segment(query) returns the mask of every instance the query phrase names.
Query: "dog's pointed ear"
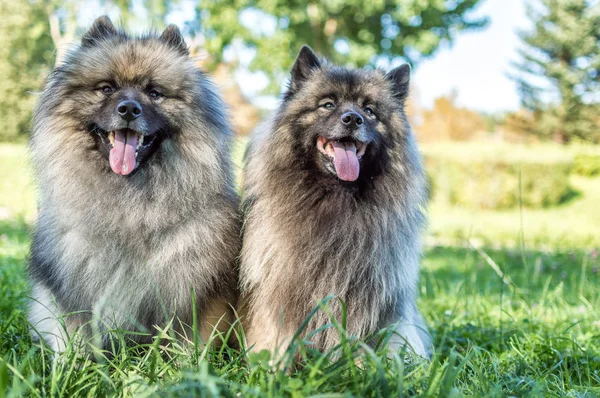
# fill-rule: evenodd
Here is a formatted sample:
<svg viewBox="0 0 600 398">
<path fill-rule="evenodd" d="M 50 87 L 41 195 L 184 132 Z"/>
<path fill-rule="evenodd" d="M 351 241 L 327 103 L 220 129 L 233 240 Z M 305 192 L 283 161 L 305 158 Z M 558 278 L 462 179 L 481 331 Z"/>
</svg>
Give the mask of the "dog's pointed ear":
<svg viewBox="0 0 600 398">
<path fill-rule="evenodd" d="M 392 83 L 392 88 L 394 97 L 400 101 L 404 101 L 408 95 L 409 91 L 410 75 L 411 69 L 408 64 L 404 64 L 392 70 L 386 74 L 386 79 Z"/>
<path fill-rule="evenodd" d="M 98 42 L 109 38 L 118 34 L 117 30 L 111 21 L 108 16 L 104 15 L 96 19 L 88 30 L 82 37 L 82 46 L 93 46 Z"/>
<path fill-rule="evenodd" d="M 189 51 L 184 39 L 178 27 L 173 24 L 169 24 L 160 36 L 160 40 L 167 44 L 178 51 L 181 55 L 189 55 Z"/>
<path fill-rule="evenodd" d="M 301 49 L 292 68 L 289 91 L 293 92 L 297 91 L 303 84 L 314 70 L 321 68 L 321 63 L 317 56 L 309 46 L 304 45 Z"/>
</svg>

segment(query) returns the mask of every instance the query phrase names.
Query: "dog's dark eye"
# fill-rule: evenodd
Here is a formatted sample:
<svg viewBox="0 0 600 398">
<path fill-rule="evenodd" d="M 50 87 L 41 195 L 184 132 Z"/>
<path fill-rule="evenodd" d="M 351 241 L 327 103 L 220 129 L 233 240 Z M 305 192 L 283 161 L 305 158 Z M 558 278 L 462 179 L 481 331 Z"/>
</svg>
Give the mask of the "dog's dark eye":
<svg viewBox="0 0 600 398">
<path fill-rule="evenodd" d="M 335 108 L 335 104 L 332 102 L 327 102 L 321 105 L 322 108 L 326 109 L 330 110 Z"/>
<path fill-rule="evenodd" d="M 149 96 L 153 99 L 157 99 L 163 97 L 163 94 L 158 91 L 154 89 L 149 92 Z"/>
<path fill-rule="evenodd" d="M 99 88 L 99 89 L 103 94 L 108 95 L 112 94 L 114 92 L 114 88 L 112 86 L 108 85 L 104 85 Z"/>
<path fill-rule="evenodd" d="M 370 107 L 365 107 L 364 110 L 365 113 L 371 116 L 372 115 L 374 115 L 374 110 Z"/>
</svg>

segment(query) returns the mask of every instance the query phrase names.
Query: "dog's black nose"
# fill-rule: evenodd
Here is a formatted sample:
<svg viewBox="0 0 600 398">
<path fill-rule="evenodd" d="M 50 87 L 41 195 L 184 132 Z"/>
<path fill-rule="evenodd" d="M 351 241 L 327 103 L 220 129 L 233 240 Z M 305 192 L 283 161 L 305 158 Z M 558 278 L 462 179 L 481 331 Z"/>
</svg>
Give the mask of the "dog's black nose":
<svg viewBox="0 0 600 398">
<path fill-rule="evenodd" d="M 119 103 L 117 107 L 117 113 L 125 120 L 129 122 L 134 120 L 142 114 L 142 110 L 141 105 L 137 101 L 133 100 L 124 100 Z"/>
<path fill-rule="evenodd" d="M 355 112 L 351 111 L 347 112 L 345 112 L 341 117 L 341 121 L 345 126 L 352 127 L 357 127 L 363 124 L 365 122 L 364 121 L 363 117 L 359 114 Z"/>
</svg>

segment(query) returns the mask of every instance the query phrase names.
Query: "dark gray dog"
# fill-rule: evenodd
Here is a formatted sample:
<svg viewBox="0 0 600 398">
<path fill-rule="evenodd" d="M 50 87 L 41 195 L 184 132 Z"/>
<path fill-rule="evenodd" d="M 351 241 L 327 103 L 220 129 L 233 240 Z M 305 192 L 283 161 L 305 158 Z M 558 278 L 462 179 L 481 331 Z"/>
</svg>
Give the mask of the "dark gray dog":
<svg viewBox="0 0 600 398">
<path fill-rule="evenodd" d="M 427 357 L 430 350 L 430 339 L 424 322 L 415 305 L 421 252 L 420 235 L 424 222 L 425 180 L 415 140 L 404 112 L 404 105 L 409 89 L 410 67 L 404 65 L 386 74 L 380 71 L 351 70 L 322 64 L 309 47 L 303 47 L 293 67 L 290 85 L 282 104 L 272 120 L 257 130 L 251 140 L 245 168 L 243 205 L 245 217 L 241 266 L 241 311 L 248 345 L 255 345 L 256 349 L 285 350 L 297 329 L 319 301 L 333 293 L 347 304 L 347 333 L 363 338 L 397 322 L 396 334 L 390 342 L 390 348 L 396 350 L 406 343 L 416 354 Z M 316 335 L 313 340 L 319 349 L 327 350 L 339 343 L 338 333 L 331 328 Z M 329 321 L 325 312 L 319 312 L 311 319 L 308 329 L 315 330 Z M 340 318 L 340 306 L 333 306 L 333 315 Z"/>
</svg>

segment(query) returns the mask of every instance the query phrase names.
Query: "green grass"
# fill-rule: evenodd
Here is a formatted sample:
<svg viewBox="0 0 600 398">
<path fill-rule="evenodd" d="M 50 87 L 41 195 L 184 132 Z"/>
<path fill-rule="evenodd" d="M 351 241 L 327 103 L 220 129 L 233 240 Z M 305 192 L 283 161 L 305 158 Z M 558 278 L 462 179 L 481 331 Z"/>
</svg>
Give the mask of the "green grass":
<svg viewBox="0 0 600 398">
<path fill-rule="evenodd" d="M 587 197 L 600 185 L 596 180 L 582 180 L 577 188 L 582 190 L 581 196 L 559 208 L 523 213 L 526 243 L 531 233 L 537 234 L 541 244 L 524 250 L 517 248 L 520 228 L 519 211 L 486 214 L 458 209 L 431 209 L 432 225 L 438 242 L 446 240 L 465 243 L 471 225 L 481 225 L 481 230 L 472 227 L 471 238 L 488 239 L 497 248 L 440 245 L 427 247 L 423 264 L 420 306 L 434 336 L 436 355 L 430 363 L 406 363 L 400 359 L 386 359 L 382 353 L 362 350 L 357 342 L 347 342 L 332 357 L 312 352 L 303 345 L 298 350 L 307 358 L 303 367 L 283 372 L 260 354 L 181 345 L 166 333 L 149 346 L 122 349 L 110 358 L 99 354 L 93 362 L 70 349 L 63 357 L 52 358 L 49 352 L 33 343 L 29 337 L 25 308 L 28 290 L 25 268 L 29 242 L 27 221 L 35 208 L 29 182 L 15 178 L 12 186 L 2 185 L 0 201 L 14 216 L 0 221 L 0 396 L 265 396 L 366 396 L 370 397 L 407 395 L 430 396 L 562 396 L 585 397 L 600 396 L 600 259 L 597 251 L 577 240 L 593 230 L 599 212 Z M 580 220 L 591 219 L 562 244 L 545 247 L 543 233 L 534 223 L 547 219 L 561 221 L 577 229 L 576 223 L 565 219 L 585 210 Z M 24 176 L 24 148 L 0 145 L 3 176 Z M 453 225 L 465 235 L 455 235 L 438 226 Z M 499 221 L 496 225 L 477 224 L 480 218 Z M 20 189 L 20 200 L 9 196 Z"/>
<path fill-rule="evenodd" d="M 437 242 L 463 243 L 467 238 L 492 246 L 502 246 L 517 247 L 523 240 L 527 246 L 545 250 L 576 248 L 600 247 L 600 210 L 597 203 L 600 198 L 600 175 L 593 178 L 580 176 L 572 173 L 564 183 L 570 187 L 570 194 L 560 204 L 546 207 L 516 207 L 505 209 L 480 209 L 461 207 L 450 204 L 444 191 L 439 197 L 435 196 L 436 187 L 434 187 L 434 197 L 429 207 L 430 217 L 430 236 Z M 447 143 L 429 144 L 422 146 L 423 153 L 433 159 L 451 159 L 469 164 L 477 160 L 484 162 L 488 159 L 518 164 L 533 163 L 541 168 L 537 175 L 546 181 L 537 181 L 542 189 L 534 189 L 534 193 L 547 192 L 553 186 L 560 191 L 565 187 L 551 178 L 546 178 L 541 170 L 546 169 L 548 173 L 552 172 L 554 165 L 573 161 L 573 154 L 581 152 L 592 153 L 599 150 L 591 146 L 578 146 L 566 148 L 554 144 L 520 145 L 469 142 L 467 143 Z M 494 185 L 485 180 L 490 170 L 480 171 L 482 182 L 474 187 L 473 183 L 463 191 L 473 190 L 474 199 L 481 199 L 490 193 L 481 190 Z M 473 182 L 472 178 L 454 178 L 455 181 Z M 531 175 L 527 176 L 523 175 L 523 181 L 534 182 Z M 505 176 L 494 183 L 509 182 L 509 177 Z M 440 187 L 440 191 L 447 190 L 456 191 L 455 187 Z M 479 165 L 472 163 L 473 169 L 480 170 Z M 497 189 L 501 191 L 513 185 L 508 183 L 507 187 Z M 506 173 L 500 169 L 497 173 Z"/>
<path fill-rule="evenodd" d="M 12 144 L 0 143 L 0 218 L 32 217 L 35 212 L 36 207 L 35 202 L 34 187 L 29 166 L 28 155 L 27 149 L 25 144 Z"/>
<path fill-rule="evenodd" d="M 565 203 L 554 207 L 534 209 L 530 208 L 501 210 L 477 210 L 451 206 L 437 200 L 433 201 L 429 209 L 430 225 L 429 230 L 432 240 L 445 242 L 461 242 L 468 239 L 473 239 L 487 245 L 517 247 L 523 239 L 527 247 L 532 247 L 544 250 L 579 248 L 600 247 L 600 177 L 590 178 L 572 175 L 570 185 L 575 191 L 575 196 Z"/>
</svg>

